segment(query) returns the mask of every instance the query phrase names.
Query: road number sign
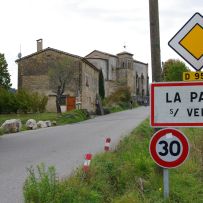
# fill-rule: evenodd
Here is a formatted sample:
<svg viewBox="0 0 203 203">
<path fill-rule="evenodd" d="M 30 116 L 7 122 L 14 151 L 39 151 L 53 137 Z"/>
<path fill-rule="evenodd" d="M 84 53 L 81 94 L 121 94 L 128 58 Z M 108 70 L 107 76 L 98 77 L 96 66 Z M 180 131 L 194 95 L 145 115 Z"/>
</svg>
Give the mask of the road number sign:
<svg viewBox="0 0 203 203">
<path fill-rule="evenodd" d="M 151 126 L 156 127 L 174 127 L 174 126 L 178 127 L 203 126 L 203 82 L 170 82 L 166 83 L 152 83 L 150 91 L 151 95 L 150 100 L 151 113 L 150 118 Z"/>
<path fill-rule="evenodd" d="M 184 162 L 187 157 L 189 153 L 189 146 L 187 138 L 179 131 L 175 129 L 171 129 L 167 128 L 168 129 L 163 129 L 155 133 L 151 139 L 149 148 L 152 159 L 160 166 L 164 168 L 173 168 L 178 166 Z"/>
<path fill-rule="evenodd" d="M 203 72 L 198 71 L 196 72 L 183 72 L 183 81 L 203 81 Z"/>
<path fill-rule="evenodd" d="M 195 13 L 188 21 L 168 43 L 171 48 L 175 51 L 182 57 L 197 71 L 202 69 L 203 67 L 203 48 L 202 44 L 203 34 L 203 17 L 200 13 Z"/>
</svg>

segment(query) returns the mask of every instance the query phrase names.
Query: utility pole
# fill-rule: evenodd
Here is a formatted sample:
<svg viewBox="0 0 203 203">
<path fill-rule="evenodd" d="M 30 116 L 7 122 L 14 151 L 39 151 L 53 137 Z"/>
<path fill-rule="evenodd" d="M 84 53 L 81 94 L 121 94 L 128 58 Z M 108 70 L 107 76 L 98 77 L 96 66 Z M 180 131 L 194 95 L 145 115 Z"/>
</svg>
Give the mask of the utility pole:
<svg viewBox="0 0 203 203">
<path fill-rule="evenodd" d="M 152 82 L 160 82 L 161 80 L 161 67 L 160 48 L 160 43 L 159 24 L 159 13 L 158 4 L 158 0 L 149 0 L 149 4 L 150 28 L 151 48 L 151 57 L 152 75 Z"/>
<path fill-rule="evenodd" d="M 160 43 L 159 24 L 159 15 L 158 0 L 149 0 L 150 28 L 151 48 L 151 56 L 152 76 L 152 82 L 160 82 L 161 80 L 161 67 L 160 48 Z M 164 192 L 163 190 L 164 199 L 168 199 L 169 197 L 169 171 L 167 168 L 163 168 L 163 182 Z M 157 129 L 155 129 L 155 132 L 159 130 Z"/>
</svg>

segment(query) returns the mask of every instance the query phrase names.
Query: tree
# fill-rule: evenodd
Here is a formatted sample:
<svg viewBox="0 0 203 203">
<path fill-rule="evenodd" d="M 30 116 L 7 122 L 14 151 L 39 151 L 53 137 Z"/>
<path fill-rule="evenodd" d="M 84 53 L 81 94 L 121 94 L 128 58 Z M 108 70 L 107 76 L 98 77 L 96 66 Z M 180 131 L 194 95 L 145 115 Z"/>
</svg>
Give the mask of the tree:
<svg viewBox="0 0 203 203">
<path fill-rule="evenodd" d="M 11 87 L 10 78 L 10 73 L 9 75 L 7 67 L 8 65 L 4 56 L 5 55 L 0 53 L 0 87 L 7 89 L 9 89 Z"/>
<path fill-rule="evenodd" d="M 99 94 L 102 99 L 104 99 L 105 95 L 104 82 L 104 80 L 102 70 L 100 70 L 99 77 Z"/>
<path fill-rule="evenodd" d="M 18 103 L 16 99 L 15 93 L 12 92 L 0 87 L 0 114 L 3 113 L 17 113 L 18 107 Z"/>
<path fill-rule="evenodd" d="M 61 109 L 60 105 L 61 103 L 61 99 L 64 93 L 66 87 L 70 84 L 74 82 L 75 82 L 74 77 L 74 71 L 76 71 L 75 65 L 76 61 L 75 61 L 71 58 L 60 58 L 60 59 L 53 61 L 49 64 L 49 71 L 50 87 L 52 91 L 52 92 L 56 94 L 56 105 L 57 113 L 61 113 Z"/>
<path fill-rule="evenodd" d="M 189 71 L 188 67 L 181 61 L 177 59 L 170 59 L 163 63 L 162 77 L 163 81 L 182 81 L 183 72 L 185 72 Z"/>
</svg>

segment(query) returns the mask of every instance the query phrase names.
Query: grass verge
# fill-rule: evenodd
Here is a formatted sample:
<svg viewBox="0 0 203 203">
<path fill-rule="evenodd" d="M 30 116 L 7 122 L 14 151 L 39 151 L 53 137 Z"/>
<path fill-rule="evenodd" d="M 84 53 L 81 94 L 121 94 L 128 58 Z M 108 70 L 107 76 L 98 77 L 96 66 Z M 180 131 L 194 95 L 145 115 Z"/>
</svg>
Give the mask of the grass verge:
<svg viewBox="0 0 203 203">
<path fill-rule="evenodd" d="M 149 127 L 149 120 L 146 120 L 127 137 L 122 140 L 115 151 L 96 155 L 91 162 L 90 170 L 88 173 L 84 173 L 81 169 L 76 170 L 72 176 L 64 180 L 59 180 L 55 178 L 54 186 L 55 190 L 52 190 L 49 184 L 43 184 L 43 180 L 39 174 L 38 178 L 30 179 L 33 175 L 29 175 L 27 180 L 33 180 L 31 181 L 27 181 L 24 186 L 24 192 L 25 202 L 39 202 L 43 203 L 47 202 L 60 203 L 143 203 L 159 203 L 163 202 L 162 170 L 153 162 L 149 154 L 148 149 L 150 138 L 153 133 L 153 129 Z M 189 128 L 185 129 L 181 129 L 189 139 L 191 147 L 189 158 L 184 164 L 177 168 L 170 170 L 170 199 L 165 202 L 178 203 L 188 203 L 192 202 L 197 203 L 203 203 L 203 197 L 203 129 L 197 128 Z M 44 173 L 49 175 L 49 169 Z M 51 182 L 52 178 L 50 176 L 50 181 L 44 181 L 47 182 Z M 41 200 L 40 197 L 47 197 Z M 34 189 L 29 189 L 33 186 L 34 184 Z M 44 189 L 40 188 L 43 185 Z"/>
<path fill-rule="evenodd" d="M 22 129 L 20 130 L 26 130 L 26 126 L 25 125 L 27 120 L 29 119 L 33 119 L 37 121 L 47 121 L 45 120 L 56 121 L 57 126 L 58 125 L 62 125 L 79 122 L 85 120 L 89 118 L 89 116 L 86 110 L 82 109 L 80 110 L 75 110 L 63 113 L 58 115 L 57 113 L 44 113 L 26 114 L 0 114 L 0 127 L 6 120 L 13 119 L 20 119 L 22 123 Z M 3 135 L 4 133 L 3 129 L 0 128 L 0 135 Z"/>
</svg>

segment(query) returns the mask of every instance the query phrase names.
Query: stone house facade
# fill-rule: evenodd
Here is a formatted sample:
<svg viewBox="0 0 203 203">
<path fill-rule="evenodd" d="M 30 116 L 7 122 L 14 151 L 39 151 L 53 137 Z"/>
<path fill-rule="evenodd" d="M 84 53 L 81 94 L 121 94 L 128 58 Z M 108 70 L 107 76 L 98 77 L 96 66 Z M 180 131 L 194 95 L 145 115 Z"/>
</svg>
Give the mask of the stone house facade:
<svg viewBox="0 0 203 203">
<path fill-rule="evenodd" d="M 133 54 L 126 52 L 126 51 L 119 53 L 116 55 L 111 54 L 103 52 L 96 50 L 95 50 L 89 54 L 85 57 L 88 61 L 95 65 L 98 69 L 102 70 L 103 75 L 105 82 L 104 81 L 105 92 L 105 96 L 107 97 L 119 87 L 124 85 L 129 87 L 131 92 L 132 97 L 136 100 L 141 101 L 149 95 L 149 87 L 148 68 L 148 64 L 133 59 Z"/>
<path fill-rule="evenodd" d="M 48 96 L 47 111 L 52 112 L 56 112 L 56 105 L 55 100 L 56 96 L 50 87 L 50 83 L 49 76 L 48 72 L 52 62 L 63 59 L 70 59 L 74 60 L 74 66 L 72 67 L 74 70 L 74 81 L 68 84 L 65 89 L 64 94 L 62 109 L 64 111 L 70 110 L 76 108 L 81 108 L 86 109 L 90 112 L 95 112 L 96 108 L 96 95 L 98 94 L 98 90 L 99 70 L 91 63 L 86 59 L 82 57 L 65 52 L 56 49 L 50 48 L 42 49 L 42 41 L 41 39 L 37 41 L 37 52 L 27 56 L 20 58 L 16 61 L 18 65 L 18 89 L 26 89 L 30 91 L 37 92 Z"/>
</svg>

